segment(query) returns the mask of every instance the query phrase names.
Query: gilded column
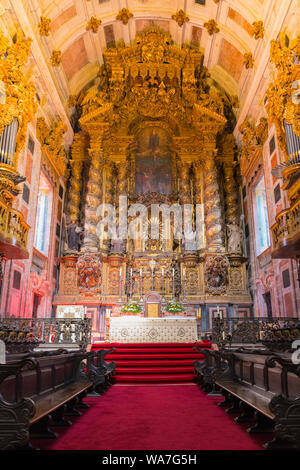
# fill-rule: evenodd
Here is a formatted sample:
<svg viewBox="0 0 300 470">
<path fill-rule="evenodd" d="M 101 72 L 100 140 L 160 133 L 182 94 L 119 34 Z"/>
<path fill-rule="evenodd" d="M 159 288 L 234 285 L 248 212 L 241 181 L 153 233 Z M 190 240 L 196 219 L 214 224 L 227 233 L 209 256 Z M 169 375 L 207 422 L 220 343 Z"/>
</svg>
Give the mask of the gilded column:
<svg viewBox="0 0 300 470">
<path fill-rule="evenodd" d="M 195 185 L 194 191 L 195 195 L 195 203 L 197 204 L 201 204 L 202 200 L 202 179 L 201 177 L 202 173 L 202 169 L 203 165 L 201 161 L 197 161 L 196 163 L 195 161 L 193 167 L 194 165 Z"/>
<path fill-rule="evenodd" d="M 206 235 L 207 251 L 215 253 L 216 252 L 221 252 L 225 251 L 224 246 L 224 233 L 222 223 L 221 205 L 220 190 L 218 180 L 218 173 L 216 163 L 216 150 L 210 150 L 206 148 L 207 151 L 204 160 L 204 203 L 205 225 Z"/>
<path fill-rule="evenodd" d="M 114 167 L 112 163 L 110 162 L 106 162 L 105 165 L 105 174 L 106 178 L 105 189 L 105 202 L 108 204 L 113 204 L 114 202 L 114 180 L 113 175 L 114 177 Z"/>
<path fill-rule="evenodd" d="M 224 163 L 224 184 L 226 203 L 226 209 L 225 216 L 226 224 L 239 224 L 239 218 L 240 212 L 239 205 L 239 201 L 236 182 L 235 179 L 235 172 L 233 163 L 229 164 L 230 163 Z"/>
<path fill-rule="evenodd" d="M 180 174 L 180 190 L 179 194 L 181 203 L 183 204 L 187 204 L 191 203 L 191 197 L 190 186 L 189 177 L 190 167 L 190 163 L 185 162 L 181 162 L 179 166 Z"/>
<path fill-rule="evenodd" d="M 123 195 L 127 195 L 128 188 L 127 181 L 127 162 L 121 162 L 118 164 L 117 173 L 117 194 L 118 196 Z"/>
<path fill-rule="evenodd" d="M 228 135 L 223 143 L 222 154 L 224 177 L 224 186 L 226 205 L 226 209 L 225 216 L 226 224 L 239 224 L 239 218 L 240 212 L 238 191 L 237 184 L 235 178 L 234 148 L 235 144 L 233 135 Z"/>
<path fill-rule="evenodd" d="M 90 132 L 90 146 L 89 150 L 90 160 L 90 165 L 87 186 L 85 213 L 85 223 L 84 232 L 83 251 L 91 251 L 95 252 L 99 251 L 99 242 L 96 230 L 98 222 L 101 218 L 97 214 L 97 210 L 102 201 L 103 177 L 103 129 L 97 129 L 97 132 Z"/>
<path fill-rule="evenodd" d="M 71 165 L 71 174 L 69 182 L 69 194 L 67 206 L 67 213 L 69 216 L 71 221 L 78 223 L 80 214 L 81 191 L 82 185 L 82 172 L 83 162 L 86 156 L 87 140 L 85 134 L 75 134 L 71 150 L 72 160 L 70 161 Z"/>
</svg>

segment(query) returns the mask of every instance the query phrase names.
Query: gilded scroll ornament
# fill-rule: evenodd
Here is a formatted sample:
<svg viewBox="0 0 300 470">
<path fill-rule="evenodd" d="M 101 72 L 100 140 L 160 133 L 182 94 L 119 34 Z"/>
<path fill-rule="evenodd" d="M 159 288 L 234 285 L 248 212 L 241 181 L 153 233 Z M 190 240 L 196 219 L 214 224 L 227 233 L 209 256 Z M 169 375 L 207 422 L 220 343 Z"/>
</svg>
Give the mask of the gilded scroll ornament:
<svg viewBox="0 0 300 470">
<path fill-rule="evenodd" d="M 121 22 L 125 25 L 128 24 L 129 19 L 133 17 L 133 14 L 126 8 L 122 8 L 116 17 L 116 20 L 123 21 Z"/>
<path fill-rule="evenodd" d="M 186 14 L 182 9 L 181 9 L 176 12 L 177 13 L 172 15 L 172 19 L 176 21 L 179 26 L 182 27 L 184 23 L 189 21 L 189 17 Z"/>
<path fill-rule="evenodd" d="M 41 36 L 49 36 L 50 32 L 51 19 L 43 16 L 40 17 L 40 22 L 38 26 L 39 28 L 39 32 Z"/>
<path fill-rule="evenodd" d="M 267 101 L 266 108 L 270 121 L 275 123 L 279 145 L 284 152 L 286 149 L 285 133 L 283 125 L 283 121 L 286 117 L 288 123 L 293 125 L 293 130 L 300 137 L 299 113 L 298 109 L 299 105 L 293 107 L 292 99 L 292 95 L 294 91 L 293 84 L 299 77 L 299 66 L 294 57 L 300 58 L 300 41 L 299 37 L 291 41 L 289 47 L 286 46 L 285 39 L 283 32 L 279 37 L 278 41 L 271 41 L 270 60 L 275 66 L 277 70 L 277 75 L 273 82 L 270 83 L 266 92 Z"/>
<path fill-rule="evenodd" d="M 100 25 L 101 25 L 102 21 L 99 19 L 93 16 L 92 16 L 88 22 L 86 26 L 86 29 L 87 31 L 92 30 L 93 33 L 97 33 Z"/>
<path fill-rule="evenodd" d="M 248 52 L 244 54 L 244 64 L 247 70 L 248 69 L 253 68 L 254 64 L 254 60 L 253 56 L 251 52 Z"/>
<path fill-rule="evenodd" d="M 207 30 L 209 34 L 209 35 L 213 35 L 214 33 L 218 33 L 220 30 L 218 26 L 218 25 L 214 19 L 210 19 L 209 21 L 204 23 L 204 26 Z"/>
<path fill-rule="evenodd" d="M 14 118 L 17 118 L 19 126 L 17 137 L 16 155 L 21 150 L 25 143 L 28 123 L 34 118 L 37 109 L 36 96 L 36 90 L 34 84 L 27 78 L 23 72 L 23 67 L 28 60 L 32 39 L 23 39 L 23 33 L 19 30 L 16 35 L 16 40 L 12 45 L 8 39 L 0 32 L 0 80 L 5 84 L 5 103 L 0 102 L 0 135 L 5 126 L 10 125 Z M 17 165 L 16 159 L 14 164 Z"/>
<path fill-rule="evenodd" d="M 53 67 L 59 66 L 60 65 L 62 60 L 61 57 L 61 51 L 59 50 L 53 50 L 52 53 L 50 60 Z"/>
<path fill-rule="evenodd" d="M 264 37 L 265 30 L 263 25 L 263 21 L 257 21 L 252 23 L 253 29 L 253 35 L 255 38 L 257 40 Z"/>
<path fill-rule="evenodd" d="M 67 129 L 66 125 L 61 121 L 57 121 L 51 126 L 47 125 L 44 118 L 37 118 L 37 136 L 41 144 L 43 151 L 47 154 L 50 159 L 52 164 L 55 168 L 59 175 L 63 176 L 65 172 L 66 166 L 66 158 L 64 144 L 64 139 L 63 137 Z"/>
<path fill-rule="evenodd" d="M 246 118 L 240 126 L 239 131 L 241 132 L 243 140 L 243 145 L 241 151 L 242 158 L 244 158 L 248 161 L 250 160 L 253 153 L 258 146 L 262 146 L 265 142 L 268 136 L 268 122 L 266 118 L 261 118 L 257 126 L 256 126 Z"/>
<path fill-rule="evenodd" d="M 77 103 L 77 95 L 70 95 L 68 99 L 68 107 L 70 108 L 74 107 Z"/>
</svg>

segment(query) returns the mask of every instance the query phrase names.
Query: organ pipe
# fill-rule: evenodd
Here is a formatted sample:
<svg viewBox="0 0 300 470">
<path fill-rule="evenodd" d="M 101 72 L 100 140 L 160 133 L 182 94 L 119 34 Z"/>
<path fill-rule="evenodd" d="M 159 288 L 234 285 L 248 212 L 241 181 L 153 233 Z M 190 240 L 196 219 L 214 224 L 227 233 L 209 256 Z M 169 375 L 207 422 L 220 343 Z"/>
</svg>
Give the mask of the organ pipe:
<svg viewBox="0 0 300 470">
<path fill-rule="evenodd" d="M 4 129 L 0 137 L 0 163 L 12 166 L 14 165 L 14 157 L 16 146 L 16 141 L 19 124 L 17 118 L 14 118 L 10 125 L 4 127 Z"/>
<path fill-rule="evenodd" d="M 295 158 L 300 157 L 300 140 L 298 136 L 294 133 L 292 124 L 287 124 L 286 120 L 285 122 L 284 120 L 284 124 L 286 136 L 286 140 L 287 150 L 288 156 L 290 160 Z"/>
</svg>

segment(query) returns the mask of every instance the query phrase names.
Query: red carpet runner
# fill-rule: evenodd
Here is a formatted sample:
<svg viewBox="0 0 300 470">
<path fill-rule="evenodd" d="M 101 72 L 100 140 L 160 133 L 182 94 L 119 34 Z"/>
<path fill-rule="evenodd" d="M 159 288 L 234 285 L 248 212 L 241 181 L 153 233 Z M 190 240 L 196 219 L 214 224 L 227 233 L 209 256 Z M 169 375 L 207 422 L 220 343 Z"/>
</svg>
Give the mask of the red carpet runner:
<svg viewBox="0 0 300 470">
<path fill-rule="evenodd" d="M 227 450 L 257 450 L 261 449 L 262 436 L 256 437 L 251 436 L 240 426 L 233 421 L 233 416 L 227 414 L 216 404 L 221 398 L 209 398 L 196 385 L 181 384 L 183 385 L 164 385 L 130 386 L 114 385 L 103 396 L 96 398 L 88 398 L 83 400 L 92 406 L 88 409 L 83 411 L 83 415 L 78 418 L 71 418 L 74 423 L 71 428 L 52 428 L 61 435 L 56 440 L 41 440 L 37 443 L 40 449 L 59 450 Z"/>
<path fill-rule="evenodd" d="M 116 383 L 132 384 L 133 383 L 167 383 L 171 384 L 178 383 L 190 383 L 194 381 L 193 364 L 195 359 L 202 360 L 204 356 L 197 351 L 193 351 L 193 343 L 121 343 L 99 343 L 93 345 L 92 350 L 116 348 L 117 352 L 106 356 L 107 361 L 114 360 L 116 363 L 116 375 L 115 379 Z M 199 343 L 196 345 L 201 348 L 210 348 L 210 342 L 206 341 Z"/>
</svg>

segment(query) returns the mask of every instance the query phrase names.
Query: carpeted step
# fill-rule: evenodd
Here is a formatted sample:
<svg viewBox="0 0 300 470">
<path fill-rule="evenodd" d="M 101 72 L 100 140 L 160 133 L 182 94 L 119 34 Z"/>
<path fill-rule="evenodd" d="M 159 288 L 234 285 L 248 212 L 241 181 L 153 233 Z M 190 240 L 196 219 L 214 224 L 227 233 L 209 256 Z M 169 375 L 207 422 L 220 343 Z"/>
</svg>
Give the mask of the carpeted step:
<svg viewBox="0 0 300 470">
<path fill-rule="evenodd" d="M 119 375 L 117 382 L 120 383 L 125 383 L 129 384 L 136 383 L 174 383 L 187 382 L 192 383 L 194 380 L 194 375 L 192 374 L 145 374 L 137 375 Z"/>
<path fill-rule="evenodd" d="M 198 354 L 197 352 L 195 353 L 192 348 L 176 348 L 171 348 L 119 348 L 115 348 L 117 349 L 117 353 L 120 353 L 130 355 L 130 354 L 134 355 L 141 354 L 139 355 L 146 354 L 179 354 Z"/>
<path fill-rule="evenodd" d="M 153 367 L 143 368 L 137 367 L 133 368 L 129 367 L 130 368 L 120 367 L 119 366 L 116 368 L 116 372 L 119 376 L 119 374 L 125 375 L 132 374 L 136 375 L 137 374 L 143 375 L 144 374 L 180 374 L 193 374 L 193 368 L 192 366 L 180 367 L 176 366 L 172 367 Z"/>
<path fill-rule="evenodd" d="M 178 353 L 154 354 L 150 354 L 134 355 L 136 356 L 131 355 L 127 355 L 126 353 L 122 354 L 120 351 L 119 353 L 117 353 L 106 355 L 105 359 L 109 361 L 111 360 L 116 361 L 121 360 L 119 359 L 126 360 L 136 360 L 139 356 L 142 360 L 147 359 L 152 360 L 150 359 L 158 360 L 162 359 L 166 360 L 166 359 L 170 360 L 187 359 L 193 360 L 198 359 L 203 359 L 204 357 L 203 355 L 195 353 L 188 353 L 182 354 Z"/>
<path fill-rule="evenodd" d="M 176 349 L 189 348 L 193 348 L 195 345 L 201 348 L 210 348 L 211 346 L 210 340 L 197 343 L 113 343 L 97 342 L 93 343 L 92 350 L 103 349 L 109 349 L 113 347 L 120 349 L 135 348 L 135 349 L 142 348 L 170 348 L 175 347 Z"/>
<path fill-rule="evenodd" d="M 194 381 L 193 364 L 195 360 L 203 360 L 204 356 L 200 351 L 194 351 L 195 343 L 102 343 L 93 344 L 92 350 L 96 350 L 116 348 L 116 352 L 111 353 L 104 358 L 108 361 L 114 361 L 116 364 L 116 375 L 114 379 L 116 383 L 128 384 L 139 383 L 161 383 L 165 384 L 184 383 L 190 383 Z M 209 349 L 212 345 L 208 342 L 197 343 L 198 348 Z"/>
<path fill-rule="evenodd" d="M 191 360 L 189 359 L 179 359 L 175 361 L 166 359 L 166 360 L 162 359 L 158 360 L 145 360 L 133 359 L 129 361 L 123 360 L 118 360 L 118 367 L 125 367 L 130 366 L 131 368 L 140 367 L 150 367 L 163 366 L 167 366 L 172 368 L 178 366 L 190 366 L 191 364 Z"/>
</svg>

